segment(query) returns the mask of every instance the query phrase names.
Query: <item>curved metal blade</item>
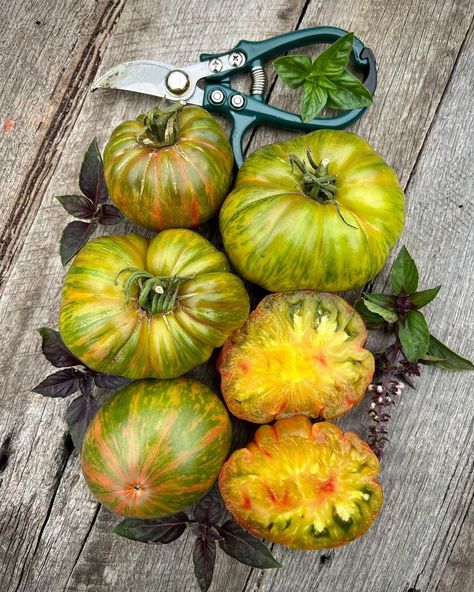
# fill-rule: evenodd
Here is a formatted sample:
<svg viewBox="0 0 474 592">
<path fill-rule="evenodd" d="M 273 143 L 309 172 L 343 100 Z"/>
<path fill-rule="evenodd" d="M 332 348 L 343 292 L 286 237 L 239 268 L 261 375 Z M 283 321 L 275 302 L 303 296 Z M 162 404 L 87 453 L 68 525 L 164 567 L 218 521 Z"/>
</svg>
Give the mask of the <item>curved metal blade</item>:
<svg viewBox="0 0 474 592">
<path fill-rule="evenodd" d="M 111 69 L 95 80 L 92 86 L 92 91 L 98 88 L 113 89 L 117 89 L 140 93 L 177 101 L 176 97 L 172 97 L 168 92 L 165 85 L 165 81 L 168 73 L 175 68 L 170 65 L 155 61 L 145 60 L 134 61 L 126 62 Z"/>
</svg>

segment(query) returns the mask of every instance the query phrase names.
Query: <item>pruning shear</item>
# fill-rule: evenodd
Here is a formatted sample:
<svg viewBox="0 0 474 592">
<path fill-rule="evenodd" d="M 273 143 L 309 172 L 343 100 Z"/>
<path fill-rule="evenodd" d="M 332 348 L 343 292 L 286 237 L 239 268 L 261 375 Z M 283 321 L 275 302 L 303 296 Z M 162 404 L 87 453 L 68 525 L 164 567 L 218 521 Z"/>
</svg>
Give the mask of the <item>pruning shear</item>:
<svg viewBox="0 0 474 592">
<path fill-rule="evenodd" d="M 265 60 L 295 48 L 318 43 L 333 43 L 348 32 L 342 29 L 333 27 L 315 27 L 287 33 L 261 41 L 241 41 L 229 52 L 218 54 L 200 54 L 200 62 L 179 68 L 156 61 L 142 60 L 123 63 L 109 70 L 94 82 L 92 90 L 99 88 L 126 90 L 164 98 L 170 101 L 181 101 L 200 106 L 211 112 L 227 117 L 232 122 L 231 141 L 236 164 L 240 167 L 244 159 L 242 142 L 246 131 L 255 126 L 264 125 L 309 131 L 317 129 L 342 129 L 352 124 L 363 114 L 366 108 L 360 108 L 342 112 L 335 117 L 319 118 L 303 123 L 299 115 L 277 108 L 266 103 L 264 93 L 267 80 L 263 66 Z M 375 57 L 371 51 L 355 36 L 351 56 L 356 67 L 362 71 L 364 85 L 373 95 L 377 81 Z M 232 88 L 230 77 L 237 72 L 249 72 L 251 79 L 250 95 Z"/>
</svg>

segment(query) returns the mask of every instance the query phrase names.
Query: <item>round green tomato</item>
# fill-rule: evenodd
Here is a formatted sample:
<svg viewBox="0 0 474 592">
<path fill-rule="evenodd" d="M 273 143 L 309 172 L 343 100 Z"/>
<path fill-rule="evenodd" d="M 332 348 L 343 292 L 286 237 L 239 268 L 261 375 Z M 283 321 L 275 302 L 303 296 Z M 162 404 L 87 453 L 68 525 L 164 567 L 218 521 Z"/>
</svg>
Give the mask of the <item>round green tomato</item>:
<svg viewBox="0 0 474 592">
<path fill-rule="evenodd" d="M 225 249 L 232 263 L 243 277 L 271 291 L 284 291 L 309 288 L 326 291 L 341 291 L 361 286 L 381 270 L 391 249 L 401 233 L 404 221 L 404 195 L 395 173 L 363 138 L 351 133 L 332 130 L 319 130 L 306 135 L 258 149 L 244 163 L 238 175 L 235 188 L 226 199 L 220 213 L 220 225 Z"/>
<path fill-rule="evenodd" d="M 209 388 L 195 380 L 182 378 L 173 380 L 143 380 L 134 382 L 117 393 L 99 409 L 87 429 L 82 446 L 81 459 L 82 470 L 88 486 L 101 503 L 118 514 L 136 518 L 157 518 L 177 512 L 197 501 L 212 486 L 229 451 L 231 432 L 230 421 L 224 405 Z"/>
<path fill-rule="evenodd" d="M 229 271 L 229 265 L 225 256 L 200 235 L 189 229 L 164 230 L 150 241 L 142 236 L 134 234 L 99 237 L 86 244 L 75 258 L 66 276 L 63 288 L 59 323 L 60 333 L 65 344 L 85 365 L 97 371 L 133 378 L 172 378 L 181 375 L 207 360 L 215 347 L 221 346 L 228 336 L 245 321 L 249 311 L 249 300 L 242 281 Z"/>
<path fill-rule="evenodd" d="M 205 222 L 216 214 L 228 191 L 231 179 L 233 160 L 231 147 L 220 123 L 211 117 L 207 111 L 197 106 L 187 106 L 183 108 L 178 104 L 174 104 L 167 113 L 155 110 L 132 121 L 123 122 L 113 132 L 104 150 L 104 174 L 110 198 L 126 217 L 143 227 L 158 231 L 166 228 L 195 227 Z"/>
</svg>

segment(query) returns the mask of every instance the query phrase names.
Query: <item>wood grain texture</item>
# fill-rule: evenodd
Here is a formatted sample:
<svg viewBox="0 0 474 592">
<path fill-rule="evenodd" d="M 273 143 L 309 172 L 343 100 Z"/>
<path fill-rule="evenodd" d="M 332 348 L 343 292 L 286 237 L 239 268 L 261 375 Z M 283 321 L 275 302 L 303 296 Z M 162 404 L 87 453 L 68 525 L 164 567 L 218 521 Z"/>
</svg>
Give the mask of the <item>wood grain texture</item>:
<svg viewBox="0 0 474 592">
<path fill-rule="evenodd" d="M 82 104 L 87 87 L 97 68 L 100 51 L 112 28 L 123 4 L 123 0 L 88 0 L 53 2 L 39 1 L 33 2 L 5 3 L 1 8 L 3 33 L 0 39 L 0 68 L 2 84 L 0 92 L 1 117 L 0 150 L 3 157 L 0 178 L 2 194 L 0 229 L 0 291 L 11 265 L 33 220 L 40 203 L 44 188 L 56 166 L 66 139 Z"/>
<path fill-rule="evenodd" d="M 50 369 L 40 353 L 36 326 L 55 326 L 63 271 L 57 254 L 59 234 L 69 219 L 51 196 L 76 190 L 80 159 L 90 141 L 96 134 L 102 147 L 113 126 L 152 105 L 154 99 L 114 92 L 87 93 L 93 74 L 127 59 L 154 57 L 178 65 L 196 60 L 199 52 L 226 50 L 242 38 L 259 39 L 295 28 L 303 15 L 301 26 L 332 24 L 355 30 L 378 55 L 381 77 L 376 103 L 357 127 L 393 163 L 408 187 L 409 225 L 405 240 L 419 263 L 426 286 L 444 281 L 445 288 L 431 310 L 437 335 L 468 356 L 472 342 L 472 265 L 469 248 L 472 243 L 472 213 L 468 208 L 469 186 L 472 193 L 472 71 L 472 36 L 467 40 L 454 69 L 471 17 L 468 2 L 388 2 L 299 1 L 270 3 L 226 0 L 219 3 L 131 0 L 107 4 L 110 15 L 85 44 L 71 48 L 71 64 L 82 64 L 88 46 L 87 69 L 76 71 L 63 120 L 53 106 L 51 120 L 57 122 L 42 161 L 37 161 L 36 169 L 21 167 L 35 204 L 12 230 L 15 257 L 7 257 L 8 277 L 0 304 L 0 316 L 5 338 L 0 344 L 2 412 L 0 416 L 0 590 L 11 591 L 168 591 L 197 590 L 191 564 L 191 543 L 154 547 L 127 542 L 109 532 L 117 517 L 99 508 L 86 488 L 63 421 L 65 402 L 45 400 L 28 392 Z M 456 567 L 467 562 L 469 534 L 466 512 L 472 491 L 468 464 L 472 455 L 472 408 L 467 397 L 469 377 L 427 370 L 416 392 L 408 392 L 394 414 L 392 443 L 388 451 L 383 478 L 388 498 L 383 513 L 368 536 L 342 550 L 323 553 L 291 553 L 279 547 L 275 552 L 286 566 L 277 572 L 257 572 L 224 557 L 218 559 L 213 590 L 330 591 L 376 592 L 448 589 L 463 592 L 469 569 Z M 364 435 L 367 412 L 363 405 L 342 423 Z M 294 97 L 276 83 L 271 99 L 279 105 L 295 105 Z M 275 139 L 275 132 L 258 131 L 253 146 Z M 202 377 L 213 379 L 203 368 Z M 26 195 L 12 189 L 12 196 Z"/>
</svg>

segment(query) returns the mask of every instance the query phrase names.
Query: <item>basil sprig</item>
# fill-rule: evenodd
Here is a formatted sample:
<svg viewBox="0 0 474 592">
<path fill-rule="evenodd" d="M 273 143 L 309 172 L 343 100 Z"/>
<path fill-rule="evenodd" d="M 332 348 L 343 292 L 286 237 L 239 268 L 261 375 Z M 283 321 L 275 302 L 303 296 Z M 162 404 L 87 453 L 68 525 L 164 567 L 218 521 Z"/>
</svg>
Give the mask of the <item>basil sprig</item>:
<svg viewBox="0 0 474 592">
<path fill-rule="evenodd" d="M 276 59 L 273 63 L 275 70 L 285 84 L 294 89 L 304 85 L 303 94 L 301 101 L 301 117 L 304 123 L 310 121 L 325 107 L 340 110 L 346 110 L 369 106 L 372 102 L 372 96 L 363 83 L 346 69 L 353 45 L 354 33 L 347 33 L 312 61 L 310 57 L 306 55 L 286 56 Z"/>
<path fill-rule="evenodd" d="M 418 291 L 419 274 L 417 266 L 404 245 L 397 256 L 391 268 L 390 277 L 393 293 L 389 295 L 385 294 L 365 292 L 360 300 L 356 302 L 355 307 L 370 327 L 381 327 L 387 324 L 395 333 L 407 362 L 435 365 L 445 369 L 456 371 L 473 370 L 474 366 L 471 361 L 463 358 L 443 344 L 431 334 L 425 317 L 420 309 L 432 301 L 437 295 L 441 286 Z"/>
</svg>

